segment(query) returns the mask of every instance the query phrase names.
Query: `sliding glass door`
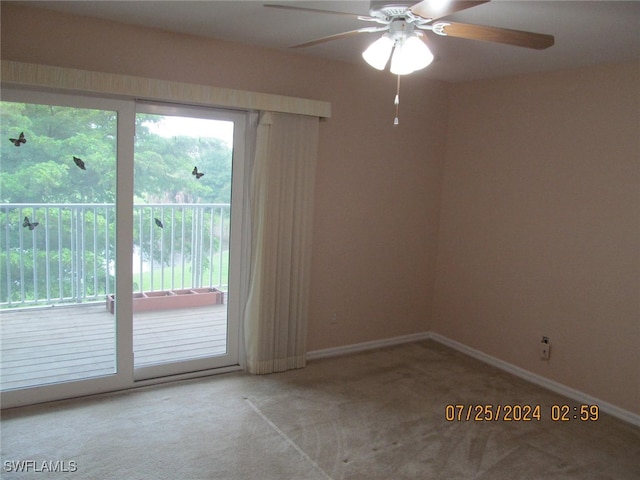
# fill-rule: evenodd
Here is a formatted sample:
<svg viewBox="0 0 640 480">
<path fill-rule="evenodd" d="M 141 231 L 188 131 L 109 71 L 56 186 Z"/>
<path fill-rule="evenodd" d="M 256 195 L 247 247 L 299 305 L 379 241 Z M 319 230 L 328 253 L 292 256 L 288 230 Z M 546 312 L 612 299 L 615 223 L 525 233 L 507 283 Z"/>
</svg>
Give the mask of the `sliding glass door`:
<svg viewBox="0 0 640 480">
<path fill-rule="evenodd" d="M 244 143 L 244 115 L 220 110 L 147 104 L 138 104 L 136 118 L 133 223 L 134 238 L 133 283 L 133 341 L 135 378 L 147 378 L 238 364 L 238 312 L 235 279 L 239 278 L 231 238 L 240 235 L 233 214 L 240 209 L 232 195 L 241 179 L 241 155 Z"/>
<path fill-rule="evenodd" d="M 54 390 L 64 385 L 73 393 L 75 384 L 105 381 L 112 386 L 119 370 L 117 351 L 118 336 L 117 317 L 106 313 L 105 298 L 116 293 L 116 211 L 118 142 L 122 131 L 119 125 L 133 108 L 125 102 L 36 92 L 20 92 L 5 88 L 1 104 L 0 151 L 2 159 L 0 178 L 1 201 L 0 206 L 0 297 L 1 355 L 0 380 L 4 400 L 15 395 L 28 396 L 34 391 Z"/>
<path fill-rule="evenodd" d="M 4 88 L 1 109 L 0 219 L 0 386 L 5 407 L 120 389 L 174 375 L 238 368 L 240 251 L 235 246 L 241 238 L 242 194 L 246 122 L 244 113 L 160 105 Z"/>
</svg>

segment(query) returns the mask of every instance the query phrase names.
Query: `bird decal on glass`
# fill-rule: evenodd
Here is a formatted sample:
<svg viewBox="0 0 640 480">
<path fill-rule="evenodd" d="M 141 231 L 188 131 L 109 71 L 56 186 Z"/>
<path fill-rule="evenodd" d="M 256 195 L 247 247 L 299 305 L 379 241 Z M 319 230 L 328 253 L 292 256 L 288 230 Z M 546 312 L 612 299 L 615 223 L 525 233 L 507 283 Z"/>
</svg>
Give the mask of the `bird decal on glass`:
<svg viewBox="0 0 640 480">
<path fill-rule="evenodd" d="M 198 166 L 195 166 L 192 172 L 192 176 L 193 175 L 197 178 L 195 179 L 199 179 L 205 174 L 203 173 L 199 173 L 197 167 Z"/>
<path fill-rule="evenodd" d="M 158 227 L 163 228 L 163 224 L 160 219 L 156 218 L 154 218 L 155 223 Z"/>
<path fill-rule="evenodd" d="M 28 226 L 29 230 L 34 230 L 39 224 L 39 222 L 30 222 L 29 218 L 26 216 L 25 215 L 23 223 L 23 227 L 27 228 Z"/>
<path fill-rule="evenodd" d="M 74 162 L 80 169 L 85 170 L 86 170 L 85 164 L 83 160 L 77 157 L 73 156 L 73 160 Z"/>
<path fill-rule="evenodd" d="M 23 132 L 21 132 L 18 138 L 10 138 L 10 140 L 13 144 L 14 146 L 19 147 L 23 144 L 27 143 L 26 142 L 26 139 Z"/>
</svg>

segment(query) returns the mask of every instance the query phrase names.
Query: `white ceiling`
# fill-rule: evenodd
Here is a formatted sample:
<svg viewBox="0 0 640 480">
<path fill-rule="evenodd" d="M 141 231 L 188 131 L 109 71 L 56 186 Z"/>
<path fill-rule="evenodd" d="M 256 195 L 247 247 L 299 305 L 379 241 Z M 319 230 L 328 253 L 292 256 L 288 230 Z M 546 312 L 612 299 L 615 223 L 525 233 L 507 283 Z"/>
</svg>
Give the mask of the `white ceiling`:
<svg viewBox="0 0 640 480">
<path fill-rule="evenodd" d="M 447 17 L 453 21 L 544 33 L 555 36 L 555 45 L 546 50 L 539 51 L 493 43 L 442 37 L 429 33 L 428 39 L 437 61 L 416 75 L 447 81 L 460 81 L 607 63 L 640 60 L 640 1 L 554 1 L 494 0 Z M 285 50 L 290 45 L 371 25 L 348 16 L 283 10 L 263 7 L 264 2 L 368 15 L 370 1 L 252 1 L 227 1 L 44 1 L 13 2 L 144 26 Z M 303 49 L 289 50 L 301 54 L 364 64 L 360 54 L 379 34 L 362 34 Z"/>
</svg>

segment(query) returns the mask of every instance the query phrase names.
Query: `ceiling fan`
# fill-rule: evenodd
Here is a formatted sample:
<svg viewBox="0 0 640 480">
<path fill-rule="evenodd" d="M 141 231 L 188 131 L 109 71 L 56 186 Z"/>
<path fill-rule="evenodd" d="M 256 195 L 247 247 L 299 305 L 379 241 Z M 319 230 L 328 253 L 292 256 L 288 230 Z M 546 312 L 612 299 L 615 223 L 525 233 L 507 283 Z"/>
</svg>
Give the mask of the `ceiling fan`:
<svg viewBox="0 0 640 480">
<path fill-rule="evenodd" d="M 423 38 L 425 30 L 441 36 L 446 36 L 500 43 L 538 50 L 546 49 L 554 44 L 554 37 L 550 35 L 502 28 L 452 22 L 440 20 L 454 13 L 484 4 L 491 0 L 424 0 L 419 2 L 402 0 L 371 0 L 368 16 L 336 11 L 277 4 L 263 4 L 267 7 L 308 12 L 351 16 L 374 25 L 313 40 L 291 46 L 291 48 L 303 48 L 364 33 L 383 33 L 362 54 L 365 61 L 377 70 L 384 70 L 391 58 L 390 72 L 398 76 L 397 90 L 394 102 L 396 109 L 394 125 L 398 125 L 398 116 L 400 77 L 426 67 L 433 61 L 434 57 Z"/>
<path fill-rule="evenodd" d="M 266 7 L 317 13 L 344 15 L 354 17 L 359 20 L 373 23 L 378 25 L 371 26 L 336 34 L 294 45 L 290 48 L 307 47 L 364 33 L 384 32 L 381 38 L 363 53 L 365 60 L 372 66 L 380 70 L 384 69 L 389 58 L 392 59 L 391 72 L 400 75 L 410 73 L 425 67 L 434 59 L 424 42 L 417 42 L 423 35 L 423 31 L 430 31 L 438 35 L 493 42 L 540 50 L 554 45 L 554 37 L 550 35 L 502 28 L 460 23 L 439 20 L 454 13 L 484 4 L 491 0 L 468 1 L 424 0 L 418 3 L 414 1 L 375 0 L 371 1 L 369 15 L 355 15 L 350 13 L 278 4 L 265 4 Z M 390 54 L 394 50 L 393 58 Z"/>
</svg>

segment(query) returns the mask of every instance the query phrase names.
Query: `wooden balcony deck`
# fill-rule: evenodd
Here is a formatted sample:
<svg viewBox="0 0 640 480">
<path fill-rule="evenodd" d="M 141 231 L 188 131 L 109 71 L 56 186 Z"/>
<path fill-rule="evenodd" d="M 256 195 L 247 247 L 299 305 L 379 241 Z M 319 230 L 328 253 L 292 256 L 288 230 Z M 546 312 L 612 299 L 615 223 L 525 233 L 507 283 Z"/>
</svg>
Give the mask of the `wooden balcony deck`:
<svg viewBox="0 0 640 480">
<path fill-rule="evenodd" d="M 3 390 L 89 378 L 114 373 L 116 366 L 115 339 L 115 316 L 107 311 L 104 304 L 74 306 L 57 306 L 45 309 L 4 310 L 0 312 L 1 355 L 0 382 Z M 204 307 L 135 313 L 133 319 L 133 336 L 135 367 L 144 366 L 226 353 L 226 337 L 227 305 L 214 305 Z"/>
</svg>

